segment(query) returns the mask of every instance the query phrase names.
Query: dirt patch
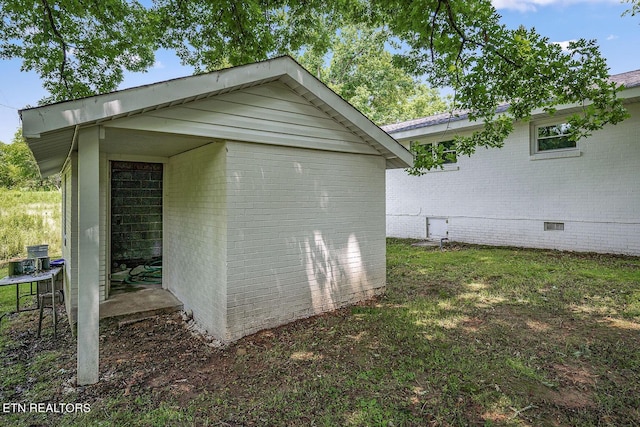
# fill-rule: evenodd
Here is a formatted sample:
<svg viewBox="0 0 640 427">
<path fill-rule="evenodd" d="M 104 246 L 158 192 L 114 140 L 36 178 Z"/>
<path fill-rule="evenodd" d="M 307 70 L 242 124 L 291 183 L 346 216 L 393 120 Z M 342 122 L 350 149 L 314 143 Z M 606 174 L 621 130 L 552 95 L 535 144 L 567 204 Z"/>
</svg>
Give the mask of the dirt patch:
<svg viewBox="0 0 640 427">
<path fill-rule="evenodd" d="M 205 339 L 197 337 L 187 330 L 186 325 L 180 315 L 176 314 L 157 316 L 134 323 L 118 325 L 113 321 L 105 322 L 102 327 L 103 332 L 100 338 L 100 380 L 98 384 L 82 388 L 81 395 L 86 399 L 98 399 L 105 396 L 122 394 L 127 397 L 149 387 L 157 396 L 170 395 L 182 402 L 187 402 L 198 394 L 221 383 L 228 370 L 229 358 L 227 352 L 212 348 Z"/>
<path fill-rule="evenodd" d="M 591 408 L 595 407 L 593 396 L 589 393 L 574 389 L 565 389 L 558 391 L 550 392 L 549 399 L 551 403 L 559 407 L 574 410 Z"/>
<path fill-rule="evenodd" d="M 38 341 L 35 336 L 16 336 L 16 340 L 26 349 L 26 357 L 44 346 L 60 348 L 66 355 L 63 368 L 67 375 L 67 393 L 77 393 L 77 400 L 90 403 L 110 398 L 136 396 L 150 392 L 157 404 L 171 399 L 186 407 L 200 395 L 227 389 L 240 396 L 244 393 L 241 384 L 257 372 L 268 371 L 271 367 L 260 356 L 260 352 L 267 351 L 274 346 L 292 347 L 293 331 L 281 328 L 268 330 L 246 337 L 227 347 L 220 347 L 218 343 L 192 332 L 180 313 L 155 316 L 131 323 L 108 319 L 101 322 L 99 383 L 89 386 L 75 387 L 75 346 L 68 326 L 62 329 L 63 340 L 57 344 L 49 335 Z M 317 355 L 311 351 L 301 352 L 292 351 L 290 357 L 277 362 L 294 371 L 293 363 L 307 362 L 317 359 Z M 318 318 L 297 321 L 295 330 L 304 330 L 308 324 Z M 339 310 L 332 316 L 339 316 L 347 313 Z"/>
<path fill-rule="evenodd" d="M 214 348 L 205 339 L 196 337 L 186 328 L 186 324 L 178 313 L 153 317 L 142 321 L 118 327 L 117 321 L 110 320 L 101 322 L 100 348 L 100 381 L 93 386 L 75 387 L 76 356 L 74 339 L 64 313 L 60 312 L 57 337 L 54 339 L 49 317 L 45 321 L 42 338 L 37 338 L 37 312 L 19 314 L 21 322 L 13 322 L 12 328 L 5 331 L 11 340 L 4 352 L 10 356 L 4 360 L 4 366 L 9 367 L 14 363 L 29 361 L 45 351 L 56 351 L 60 353 L 56 365 L 57 374 L 62 374 L 65 386 L 51 396 L 52 400 L 61 399 L 67 394 L 77 393 L 79 401 L 91 403 L 109 397 L 132 395 L 145 388 L 151 388 L 160 400 L 167 395 L 178 397 L 180 401 L 186 402 L 198 393 L 229 380 L 230 352 Z M 12 390 L 3 390 L 3 399 L 10 401 L 22 401 L 21 397 L 29 392 L 28 383 Z"/>
<path fill-rule="evenodd" d="M 552 367 L 562 382 L 573 386 L 585 389 L 593 387 L 596 385 L 596 375 L 593 374 L 588 367 L 582 366 L 575 366 L 563 364 L 557 364 Z"/>
<path fill-rule="evenodd" d="M 462 329 L 466 332 L 469 333 L 475 333 L 479 331 L 481 327 L 485 324 L 485 320 L 475 317 L 471 318 L 468 318 L 464 320 L 461 324 Z"/>
</svg>

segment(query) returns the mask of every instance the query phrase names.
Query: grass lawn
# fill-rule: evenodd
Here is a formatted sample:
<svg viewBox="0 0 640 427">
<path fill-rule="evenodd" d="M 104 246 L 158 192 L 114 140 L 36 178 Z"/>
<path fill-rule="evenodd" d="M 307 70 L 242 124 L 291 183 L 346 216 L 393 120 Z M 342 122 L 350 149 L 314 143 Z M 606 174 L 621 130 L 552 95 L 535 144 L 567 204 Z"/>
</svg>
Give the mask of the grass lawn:
<svg viewBox="0 0 640 427">
<path fill-rule="evenodd" d="M 269 425 L 438 426 L 493 425 L 538 426 L 640 425 L 640 258 L 549 251 L 452 245 L 445 250 L 412 247 L 407 240 L 388 240 L 388 290 L 382 298 L 250 336 L 223 349 L 215 348 L 188 333 L 177 316 L 166 315 L 121 328 L 114 322 L 101 323 L 101 383 L 87 387 L 73 387 L 75 345 L 67 326 L 60 344 L 48 339 L 35 339 L 36 317 L 26 313 L 2 321 L 0 340 L 2 363 L 0 395 L 2 402 L 90 403 L 91 412 L 82 414 L 20 413 L 0 414 L 0 425 L 163 425 L 256 426 Z M 1 311 L 11 309 L 14 300 L 1 289 Z"/>
<path fill-rule="evenodd" d="M 51 251 L 56 252 L 61 246 L 61 212 L 60 203 L 62 194 L 58 191 L 23 191 L 0 189 L 0 266 L 4 260 L 19 256 L 26 257 L 27 253 L 26 247 L 31 245 L 48 244 Z"/>
</svg>

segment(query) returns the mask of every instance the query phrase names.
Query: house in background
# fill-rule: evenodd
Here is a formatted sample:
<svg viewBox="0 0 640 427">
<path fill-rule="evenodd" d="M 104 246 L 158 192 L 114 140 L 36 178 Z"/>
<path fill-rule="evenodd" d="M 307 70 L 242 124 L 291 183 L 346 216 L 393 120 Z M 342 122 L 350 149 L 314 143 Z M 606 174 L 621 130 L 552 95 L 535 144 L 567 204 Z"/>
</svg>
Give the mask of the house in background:
<svg viewBox="0 0 640 427">
<path fill-rule="evenodd" d="M 78 384 L 97 382 L 99 303 L 108 299 L 112 265 L 162 256 L 162 287 L 174 294 L 193 315 L 198 324 L 221 341 L 231 341 L 260 330 L 360 301 L 382 292 L 386 282 L 385 201 L 385 169 L 407 168 L 413 159 L 408 151 L 289 57 L 282 57 L 268 61 L 21 111 L 23 133 L 44 176 L 62 171 L 64 283 L 69 316 L 78 323 Z"/>
<path fill-rule="evenodd" d="M 431 171 L 420 177 L 410 176 L 403 170 L 388 170 L 387 175 L 387 236 L 435 240 L 443 238 L 470 243 L 640 255 L 640 103 L 640 70 L 613 76 L 612 80 L 626 86 L 620 94 L 631 117 L 616 126 L 609 125 L 585 139 L 572 144 L 566 137 L 565 118 L 578 107 L 565 105 L 553 117 L 542 113 L 534 114 L 530 122 L 516 123 L 514 132 L 500 149 L 479 149 L 470 157 L 458 156 L 440 169 Z M 456 134 L 466 135 L 481 127 L 481 123 L 469 121 L 465 115 L 453 116 L 443 114 L 382 127 L 407 148 L 411 143 L 430 144 L 445 144 L 445 151 L 452 148 L 450 142 Z"/>
</svg>

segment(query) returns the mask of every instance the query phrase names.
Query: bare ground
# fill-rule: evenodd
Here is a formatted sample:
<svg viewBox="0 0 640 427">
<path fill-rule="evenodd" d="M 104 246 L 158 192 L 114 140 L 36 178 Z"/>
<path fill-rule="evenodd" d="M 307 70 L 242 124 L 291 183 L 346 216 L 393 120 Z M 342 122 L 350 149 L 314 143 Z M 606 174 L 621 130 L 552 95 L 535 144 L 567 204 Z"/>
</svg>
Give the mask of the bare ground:
<svg viewBox="0 0 640 427">
<path fill-rule="evenodd" d="M 498 275 L 491 269 L 481 278 L 475 266 L 464 280 L 432 276 L 438 273 L 419 271 L 404 259 L 428 252 L 408 252 L 390 272 L 390 282 L 403 283 L 385 296 L 350 307 L 254 334 L 225 347 L 191 331 L 180 313 L 155 316 L 132 323 L 110 318 L 100 323 L 100 383 L 83 387 L 75 386 L 76 344 L 63 312 L 56 341 L 47 315 L 43 337 L 36 338 L 37 312 L 23 313 L 3 321 L 3 375 L 0 398 L 4 402 L 79 402 L 91 404 L 92 416 L 83 424 L 126 425 L 391 425 L 467 425 L 640 425 L 640 369 L 638 363 L 639 318 L 615 314 L 636 300 L 623 295 L 637 295 L 637 284 L 630 282 L 624 294 L 621 290 L 624 282 L 616 283 L 615 292 L 599 282 L 595 295 L 568 292 L 584 280 L 584 273 L 577 281 L 521 286 L 509 302 L 511 287 L 497 288 Z M 55 417 L 15 418 L 20 425 L 76 425 L 76 418 Z M 600 264 L 629 262 L 617 268 L 636 274 L 638 260 L 597 256 L 577 255 Z M 419 310 L 410 304 L 413 300 L 422 300 Z M 151 418 L 138 418 L 144 412 L 152 413 Z M 449 255 L 467 255 L 450 249 Z"/>
<path fill-rule="evenodd" d="M 58 386 L 51 390 L 48 400 L 54 402 L 72 401 L 88 403 L 97 408 L 113 399 L 125 407 L 141 395 L 150 400 L 149 406 L 170 402 L 177 407 L 187 408 L 204 396 L 217 396 L 221 399 L 250 402 L 260 398 L 254 385 L 263 385 L 266 380 L 274 388 L 296 387 L 288 380 L 278 386 L 278 377 L 287 376 L 295 379 L 315 361 L 319 352 L 282 352 L 277 349 L 293 348 L 296 335 L 317 333 L 324 345 L 323 356 L 332 358 L 336 364 L 357 366 L 358 351 L 338 345 L 326 349 L 331 340 L 326 333 L 332 325 L 354 315 L 349 308 L 251 335 L 227 347 L 222 347 L 202 336 L 190 331 L 183 314 L 177 313 L 156 316 L 133 322 L 121 322 L 109 319 L 102 322 L 100 340 L 100 382 L 94 385 L 81 387 L 75 385 L 75 342 L 63 312 L 58 337 L 54 340 L 50 324 L 45 324 L 44 336 L 38 340 L 35 333 L 37 318 L 34 314 L 21 314 L 21 322 L 6 332 L 13 342 L 10 359 L 4 361 L 4 365 L 32 359 L 43 352 L 58 350 L 60 354 L 50 372 L 59 377 Z M 501 425 L 511 425 L 520 420 L 539 421 L 552 425 L 568 425 L 560 421 L 566 412 L 598 411 L 594 393 L 598 379 L 587 362 L 549 365 L 548 372 L 555 372 L 554 387 L 534 386 L 529 390 L 531 404 L 525 407 L 512 407 L 513 414 L 487 411 L 467 397 L 460 397 L 459 407 L 466 413 L 463 424 L 482 425 L 489 422 Z M 424 412 L 431 402 L 437 404 L 441 398 L 437 393 L 430 395 L 418 387 L 413 396 L 403 396 L 413 403 L 406 408 L 428 425 L 444 425 Z M 510 321 L 517 325 L 522 319 L 507 311 L 498 311 L 488 316 L 468 319 L 463 322 L 463 331 L 471 337 L 488 321 Z M 35 377 L 11 391 L 3 390 L 3 401 L 22 401 L 33 392 L 39 381 Z M 218 425 L 260 425 L 259 420 L 248 418 L 229 418 L 227 414 Z M 565 323 L 553 326 L 555 336 L 570 332 L 577 326 Z M 554 318 L 545 322 L 527 320 L 532 328 L 547 331 Z M 223 416 L 204 408 L 198 413 L 205 419 Z M 504 379 L 490 386 L 501 392 L 499 383 L 508 388 L 510 380 Z M 290 425 L 306 425 L 313 420 L 304 418 Z M 355 343 L 368 335 L 364 332 L 351 337 Z M 276 359 L 264 355 L 275 349 Z M 370 307 L 380 303 L 375 300 L 367 302 Z M 603 414 L 603 423 L 608 424 Z"/>
</svg>

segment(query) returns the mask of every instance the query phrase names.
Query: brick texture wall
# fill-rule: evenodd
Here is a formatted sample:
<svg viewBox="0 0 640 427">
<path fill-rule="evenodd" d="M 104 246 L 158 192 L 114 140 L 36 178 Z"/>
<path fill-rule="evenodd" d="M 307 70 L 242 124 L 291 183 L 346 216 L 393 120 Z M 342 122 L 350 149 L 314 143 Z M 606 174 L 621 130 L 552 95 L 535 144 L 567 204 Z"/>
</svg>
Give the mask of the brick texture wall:
<svg viewBox="0 0 640 427">
<path fill-rule="evenodd" d="M 72 153 L 69 162 L 61 174 L 62 194 L 62 256 L 65 261 L 65 266 L 63 272 L 63 277 L 65 301 L 66 310 L 68 315 L 70 324 L 73 325 L 76 321 L 78 300 L 77 296 L 78 288 L 78 257 L 77 244 L 73 244 L 78 239 L 77 197 L 74 197 L 77 191 L 77 153 Z"/>
<path fill-rule="evenodd" d="M 112 263 L 119 264 L 123 263 L 132 268 L 139 263 L 162 256 L 162 199 L 163 165 L 159 163 L 153 163 L 113 161 L 111 165 L 111 257 Z"/>
<path fill-rule="evenodd" d="M 242 143 L 228 143 L 228 196 L 228 322 L 229 336 L 234 339 L 264 329 L 356 302 L 381 292 L 385 287 L 386 259 L 384 222 L 385 202 L 384 198 L 385 162 L 381 157 Z"/>
<path fill-rule="evenodd" d="M 640 255 L 640 188 L 638 182 L 640 163 L 640 142 L 637 131 L 640 120 L 640 104 L 632 104 L 628 106 L 631 118 L 616 126 L 609 126 L 577 144 L 582 154 L 578 157 L 532 160 L 530 156 L 529 124 L 519 124 L 502 149 L 480 149 L 470 157 L 458 157 L 457 170 L 430 172 L 420 177 L 411 177 L 401 170 L 387 171 L 387 236 L 425 238 L 427 217 L 445 217 L 449 219 L 448 229 L 450 240 L 496 245 L 509 245 L 583 251 L 591 251 Z M 564 231 L 544 231 L 544 222 L 564 222 Z"/>
<path fill-rule="evenodd" d="M 169 289 L 192 311 L 197 322 L 219 339 L 231 341 L 254 332 L 356 302 L 382 292 L 386 278 L 384 175 L 385 163 L 382 157 L 328 152 L 245 143 L 227 142 L 208 145 L 170 158 L 166 166 L 165 183 L 165 237 L 164 280 Z"/>
<path fill-rule="evenodd" d="M 165 243 L 163 263 L 163 281 L 170 291 L 183 303 L 186 310 L 192 310 L 196 321 L 219 339 L 227 339 L 226 322 L 226 279 L 227 225 L 225 144 L 221 143 L 213 143 L 170 158 L 166 165 L 165 182 Z"/>
</svg>

